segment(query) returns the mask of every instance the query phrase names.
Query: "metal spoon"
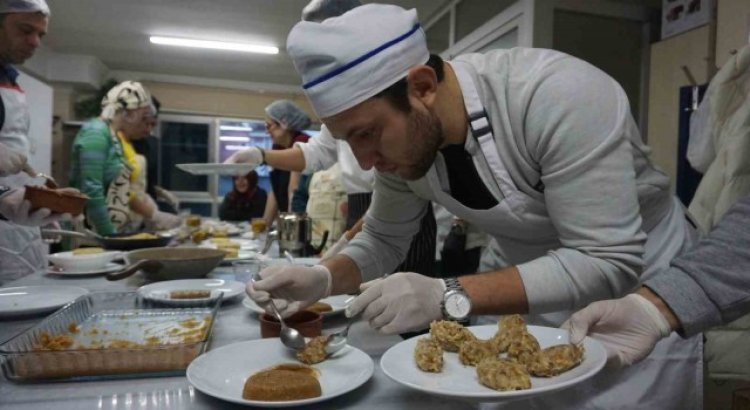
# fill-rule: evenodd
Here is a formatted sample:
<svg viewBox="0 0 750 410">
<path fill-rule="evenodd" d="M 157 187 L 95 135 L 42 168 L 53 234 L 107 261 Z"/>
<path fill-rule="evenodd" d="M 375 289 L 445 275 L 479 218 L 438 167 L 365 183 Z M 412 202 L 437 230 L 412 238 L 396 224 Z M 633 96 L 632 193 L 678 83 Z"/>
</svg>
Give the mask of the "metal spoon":
<svg viewBox="0 0 750 410">
<path fill-rule="evenodd" d="M 272 299 L 269 299 L 268 303 L 271 307 L 272 311 L 280 323 L 280 338 L 283 344 L 289 348 L 295 350 L 300 350 L 304 348 L 306 344 L 305 339 L 297 330 L 287 326 Z M 252 277 L 253 281 L 261 280 L 259 273 L 255 273 Z"/>
<path fill-rule="evenodd" d="M 41 178 L 45 179 L 45 187 L 52 189 L 56 189 L 59 187 L 54 178 L 44 173 L 38 172 L 32 168 L 29 164 L 25 164 L 23 168 L 23 172 L 24 172 L 31 176 L 35 178 Z"/>
</svg>

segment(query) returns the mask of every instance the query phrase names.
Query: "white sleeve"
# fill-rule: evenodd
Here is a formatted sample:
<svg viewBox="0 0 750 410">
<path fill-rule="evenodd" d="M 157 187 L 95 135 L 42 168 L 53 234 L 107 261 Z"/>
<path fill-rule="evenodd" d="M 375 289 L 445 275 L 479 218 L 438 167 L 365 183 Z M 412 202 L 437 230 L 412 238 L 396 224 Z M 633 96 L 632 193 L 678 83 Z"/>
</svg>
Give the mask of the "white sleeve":
<svg viewBox="0 0 750 410">
<path fill-rule="evenodd" d="M 376 172 L 375 185 L 372 202 L 367 212 L 362 232 L 358 233 L 340 253 L 348 256 L 353 260 L 360 270 L 363 281 L 371 280 L 381 276 L 385 273 L 391 273 L 405 258 L 413 237 L 418 233 L 421 221 L 429 205 L 429 201 L 416 196 L 404 181 L 396 176 Z"/>
<path fill-rule="evenodd" d="M 324 124 L 318 136 L 310 139 L 305 143 L 298 142 L 294 145 L 302 150 L 303 155 L 305 159 L 305 167 L 304 172 L 305 174 L 327 169 L 337 162 L 337 142 L 332 136 L 330 132 Z"/>
<path fill-rule="evenodd" d="M 523 122 L 526 148 L 534 163 L 538 164 L 544 186 L 544 197 L 548 214 L 557 231 L 562 246 L 544 256 L 518 266 L 528 298 L 531 313 L 578 309 L 596 300 L 618 298 L 634 289 L 644 266 L 643 256 L 646 236 L 642 230 L 635 169 L 630 138 L 639 138 L 631 116 L 627 98 L 619 85 L 600 70 L 575 58 L 562 58 L 545 68 L 519 97 L 527 99 Z"/>
</svg>

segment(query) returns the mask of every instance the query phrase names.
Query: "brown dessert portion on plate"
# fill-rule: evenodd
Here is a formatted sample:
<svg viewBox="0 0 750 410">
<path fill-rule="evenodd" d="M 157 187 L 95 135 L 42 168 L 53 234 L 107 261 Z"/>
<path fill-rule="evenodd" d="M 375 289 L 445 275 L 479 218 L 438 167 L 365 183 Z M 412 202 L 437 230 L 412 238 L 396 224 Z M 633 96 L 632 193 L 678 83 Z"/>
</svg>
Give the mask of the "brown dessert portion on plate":
<svg viewBox="0 0 750 410">
<path fill-rule="evenodd" d="M 80 193 L 78 194 L 51 189 L 40 186 L 26 186 L 24 198 L 30 202 L 32 206 L 32 210 L 36 210 L 42 208 L 47 208 L 56 213 L 68 213 L 74 216 L 81 214 L 89 197 Z"/>
<path fill-rule="evenodd" d="M 242 397 L 247 400 L 270 401 L 290 401 L 318 397 L 322 395 L 322 389 L 317 378 L 318 374 L 316 370 L 308 366 L 291 363 L 279 365 L 259 371 L 248 378 L 244 385 Z"/>
</svg>

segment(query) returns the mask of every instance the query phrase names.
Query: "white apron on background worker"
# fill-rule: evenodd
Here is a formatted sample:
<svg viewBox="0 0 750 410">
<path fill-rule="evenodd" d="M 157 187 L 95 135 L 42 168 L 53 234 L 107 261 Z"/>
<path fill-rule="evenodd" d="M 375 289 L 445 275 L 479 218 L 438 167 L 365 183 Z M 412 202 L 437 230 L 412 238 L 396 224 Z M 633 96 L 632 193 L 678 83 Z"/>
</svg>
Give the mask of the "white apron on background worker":
<svg viewBox="0 0 750 410">
<path fill-rule="evenodd" d="M 0 285 L 45 268 L 48 246 L 42 241 L 39 228 L 24 226 L 0 219 Z M 30 119 L 25 95 L 22 89 L 15 84 L 7 82 L 0 85 L 0 94 L 4 111 L 4 119 L 0 133 L 0 141 L 8 147 L 29 157 L 29 147 L 28 134 Z M 34 179 L 24 174 L 17 174 L 6 177 L 0 177 L 0 185 L 15 187 L 23 186 L 28 184 L 35 185 Z"/>
</svg>

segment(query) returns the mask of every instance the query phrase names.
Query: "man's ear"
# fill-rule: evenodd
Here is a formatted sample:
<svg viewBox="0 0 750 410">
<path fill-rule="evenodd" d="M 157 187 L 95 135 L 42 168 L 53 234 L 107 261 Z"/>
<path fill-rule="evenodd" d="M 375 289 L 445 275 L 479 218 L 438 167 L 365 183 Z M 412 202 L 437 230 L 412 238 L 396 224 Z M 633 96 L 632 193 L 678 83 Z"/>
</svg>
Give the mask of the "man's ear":
<svg viewBox="0 0 750 410">
<path fill-rule="evenodd" d="M 437 76 L 434 70 L 430 67 L 426 65 L 418 65 L 410 69 L 407 75 L 408 92 L 409 98 L 414 98 L 419 100 L 428 107 L 432 107 L 434 104 L 437 96 L 438 84 Z"/>
</svg>

